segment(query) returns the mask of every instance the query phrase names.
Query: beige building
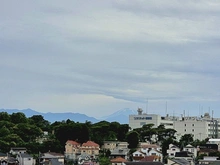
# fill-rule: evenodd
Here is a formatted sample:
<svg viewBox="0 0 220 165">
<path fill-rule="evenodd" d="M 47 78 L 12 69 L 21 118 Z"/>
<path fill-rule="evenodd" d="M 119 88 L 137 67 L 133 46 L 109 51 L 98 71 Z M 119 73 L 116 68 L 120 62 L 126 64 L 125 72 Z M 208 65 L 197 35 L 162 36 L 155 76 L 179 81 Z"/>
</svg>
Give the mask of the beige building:
<svg viewBox="0 0 220 165">
<path fill-rule="evenodd" d="M 92 141 L 87 141 L 87 142 L 82 144 L 80 148 L 81 152 L 82 153 L 80 154 L 85 153 L 89 155 L 94 158 L 99 155 L 99 152 L 100 148 L 98 144 Z"/>
<path fill-rule="evenodd" d="M 65 149 L 65 157 L 68 159 L 76 159 L 78 154 L 79 156 L 81 152 L 80 151 L 80 147 L 81 147 L 79 143 L 75 141 L 71 140 L 69 140 L 66 142 Z"/>
</svg>

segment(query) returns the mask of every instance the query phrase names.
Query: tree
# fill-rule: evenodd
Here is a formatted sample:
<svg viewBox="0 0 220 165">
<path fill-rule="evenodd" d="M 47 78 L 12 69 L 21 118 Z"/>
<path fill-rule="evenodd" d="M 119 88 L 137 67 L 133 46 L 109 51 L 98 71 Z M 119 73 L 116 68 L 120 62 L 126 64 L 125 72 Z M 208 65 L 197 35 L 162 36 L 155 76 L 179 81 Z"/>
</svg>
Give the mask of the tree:
<svg viewBox="0 0 220 165">
<path fill-rule="evenodd" d="M 137 148 L 137 147 L 139 143 L 139 134 L 135 131 L 131 131 L 127 133 L 126 138 L 129 145 L 128 144 L 128 148 L 131 148 L 129 149 L 133 148 Z"/>
<path fill-rule="evenodd" d="M 17 113 L 12 113 L 11 118 L 11 122 L 15 124 L 22 123 L 27 123 L 28 120 L 27 119 L 24 113 L 19 112 Z"/>
<path fill-rule="evenodd" d="M 192 144 L 194 140 L 193 138 L 193 134 L 185 134 L 180 138 L 179 143 L 179 145 L 181 149 L 184 147 L 189 144 Z"/>
</svg>

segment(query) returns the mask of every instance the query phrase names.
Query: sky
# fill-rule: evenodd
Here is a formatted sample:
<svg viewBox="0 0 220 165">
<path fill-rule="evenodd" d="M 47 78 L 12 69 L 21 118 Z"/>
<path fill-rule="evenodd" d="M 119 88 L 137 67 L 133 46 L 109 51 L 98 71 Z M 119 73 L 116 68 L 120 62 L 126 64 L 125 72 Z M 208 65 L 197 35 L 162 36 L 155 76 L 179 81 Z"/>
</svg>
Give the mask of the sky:
<svg viewBox="0 0 220 165">
<path fill-rule="evenodd" d="M 220 29 L 220 0 L 209 1 L 205 0 L 187 0 L 183 1 L 173 0 L 91 0 L 67 0 L 63 1 L 57 0 L 22 0 L 18 1 L 6 0 L 1 0 L 0 13 L 0 108 L 9 109 L 23 109 L 30 108 L 39 112 L 66 112 L 81 113 L 97 118 L 108 115 L 125 108 L 136 110 L 140 107 L 147 113 L 165 115 L 201 115 L 208 112 L 215 117 L 220 117 Z"/>
</svg>

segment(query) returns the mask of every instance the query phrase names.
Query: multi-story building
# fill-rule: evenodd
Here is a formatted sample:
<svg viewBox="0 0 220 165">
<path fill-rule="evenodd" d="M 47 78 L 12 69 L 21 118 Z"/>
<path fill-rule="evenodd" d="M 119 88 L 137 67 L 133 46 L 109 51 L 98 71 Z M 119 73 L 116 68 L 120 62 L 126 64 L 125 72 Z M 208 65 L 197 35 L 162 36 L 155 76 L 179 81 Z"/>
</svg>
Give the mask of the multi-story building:
<svg viewBox="0 0 220 165">
<path fill-rule="evenodd" d="M 219 119 L 215 119 L 210 117 L 208 113 L 205 113 L 204 117 L 182 117 L 181 120 L 178 120 L 174 121 L 174 125 L 173 129 L 175 129 L 179 135 L 190 134 L 192 134 L 194 138 L 194 139 L 203 140 L 207 138 L 215 138 L 219 137 L 220 127 Z"/>
<path fill-rule="evenodd" d="M 136 128 L 140 128 L 144 125 L 149 124 L 153 124 L 154 126 L 152 127 L 157 127 L 160 125 L 164 125 L 166 129 L 170 128 L 176 130 L 177 139 L 184 135 L 185 134 L 192 134 L 194 138 L 194 139 L 203 140 L 207 138 L 218 138 L 220 135 L 220 119 L 216 118 L 210 117 L 209 113 L 205 113 L 204 116 L 200 117 L 194 117 L 190 116 L 186 117 L 184 116 L 180 117 L 174 116 L 169 116 L 161 117 L 160 115 L 154 114 L 147 114 L 142 112 L 144 111 L 140 108 L 138 108 L 138 114 L 133 115 L 129 115 L 129 126 L 132 130 Z"/>
<path fill-rule="evenodd" d="M 80 150 L 80 146 L 82 146 L 77 142 L 72 140 L 68 140 L 66 143 L 65 148 L 65 157 L 68 159 L 76 159 L 78 154 L 79 156 L 81 152 Z"/>
<path fill-rule="evenodd" d="M 161 115 L 151 114 L 147 114 L 142 112 L 144 111 L 140 108 L 138 108 L 137 112 L 139 113 L 134 115 L 129 115 L 129 126 L 132 130 L 136 128 L 140 128 L 144 125 L 149 124 L 154 124 L 153 128 L 154 127 L 158 127 L 160 125 L 164 125 L 166 129 L 167 128 L 173 128 L 173 120 L 178 120 L 178 117 L 170 117 L 168 116 L 164 117 L 159 116 Z"/>
<path fill-rule="evenodd" d="M 92 141 L 87 141 L 87 142 L 82 144 L 80 148 L 81 152 L 81 154 L 85 153 L 89 155 L 90 157 L 95 158 L 99 155 L 99 151 L 100 149 L 99 144 L 96 143 Z"/>
</svg>

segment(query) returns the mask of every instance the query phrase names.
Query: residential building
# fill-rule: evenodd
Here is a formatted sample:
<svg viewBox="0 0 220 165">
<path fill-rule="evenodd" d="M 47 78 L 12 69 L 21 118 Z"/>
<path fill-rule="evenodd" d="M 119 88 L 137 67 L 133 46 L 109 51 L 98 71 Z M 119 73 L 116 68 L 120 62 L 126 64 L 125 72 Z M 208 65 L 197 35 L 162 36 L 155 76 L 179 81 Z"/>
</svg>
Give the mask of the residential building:
<svg viewBox="0 0 220 165">
<path fill-rule="evenodd" d="M 192 145 L 188 144 L 187 146 L 183 147 L 183 151 L 187 151 L 193 153 L 194 158 L 198 157 L 197 156 L 197 151 L 198 153 L 197 148 L 193 147 Z"/>
<path fill-rule="evenodd" d="M 92 141 L 87 141 L 87 142 L 82 144 L 80 148 L 81 152 L 81 154 L 86 153 L 89 155 L 90 155 L 91 158 L 96 158 L 99 154 L 100 149 L 99 144 L 96 143 Z"/>
<path fill-rule="evenodd" d="M 8 156 L 7 154 L 3 153 L 0 152 L 0 165 L 6 165 L 7 164 L 7 160 Z"/>
<path fill-rule="evenodd" d="M 65 157 L 68 159 L 74 160 L 77 159 L 77 155 L 78 157 L 81 153 L 80 147 L 81 147 L 80 143 L 77 142 L 72 140 L 68 140 L 66 143 L 65 148 Z"/>
<path fill-rule="evenodd" d="M 34 158 L 30 155 L 26 153 L 20 153 L 18 154 L 17 155 L 17 159 L 19 163 L 19 165 L 35 165 L 35 163 L 36 163 Z"/>
<path fill-rule="evenodd" d="M 167 164 L 168 165 L 190 165 L 190 162 L 185 159 L 181 158 L 180 160 L 180 158 L 176 159 L 178 158 L 174 158 L 170 159 L 169 157 Z"/>
<path fill-rule="evenodd" d="M 111 152 L 110 158 L 122 157 L 123 158 L 127 160 L 129 159 L 129 153 L 130 149 L 126 148 L 122 149 L 117 148 L 115 149 Z"/>
<path fill-rule="evenodd" d="M 40 156 L 40 160 L 41 164 L 48 165 L 52 164 L 51 163 L 55 164 L 64 165 L 64 155 L 59 153 L 52 152 L 48 152 L 46 153 L 42 153 Z"/>
<path fill-rule="evenodd" d="M 199 140 L 203 140 L 207 138 L 215 138 L 219 137 L 220 133 L 220 119 L 210 117 L 209 113 L 205 113 L 204 116 L 201 117 L 191 116 L 186 117 L 184 116 L 179 120 L 174 121 L 174 128 L 177 132 L 176 133 L 180 135 L 188 134 L 192 134 L 194 138 L 194 140 L 198 139 Z"/>
<path fill-rule="evenodd" d="M 125 161 L 126 162 L 127 162 L 129 161 L 121 157 L 116 157 L 118 158 L 114 158 L 110 160 L 111 164 L 114 165 L 123 165 Z"/>
<path fill-rule="evenodd" d="M 103 149 L 112 151 L 113 150 L 117 147 L 118 143 L 118 141 L 104 141 L 104 143 L 102 147 L 101 148 Z"/>
<path fill-rule="evenodd" d="M 201 158 L 198 162 L 199 165 L 219 165 L 220 163 L 219 157 L 216 157 L 204 156 L 202 160 Z"/>
<path fill-rule="evenodd" d="M 161 162 L 155 162 L 147 161 L 143 161 L 141 162 L 124 162 L 125 165 L 165 165 Z"/>
<path fill-rule="evenodd" d="M 167 153 L 169 158 L 174 158 L 176 153 L 176 152 L 180 152 L 180 148 L 175 145 L 171 144 L 169 144 L 169 150 L 168 148 Z"/>
<path fill-rule="evenodd" d="M 175 159 L 183 159 L 187 160 L 190 164 L 191 165 L 195 165 L 195 160 L 193 156 L 193 153 L 186 151 L 179 151 L 181 152 L 176 152 L 175 155 Z"/>
<path fill-rule="evenodd" d="M 146 154 L 140 151 L 136 151 L 132 153 L 132 160 L 135 161 L 139 161 L 145 157 L 146 155 Z"/>
</svg>

